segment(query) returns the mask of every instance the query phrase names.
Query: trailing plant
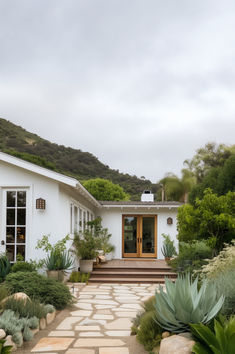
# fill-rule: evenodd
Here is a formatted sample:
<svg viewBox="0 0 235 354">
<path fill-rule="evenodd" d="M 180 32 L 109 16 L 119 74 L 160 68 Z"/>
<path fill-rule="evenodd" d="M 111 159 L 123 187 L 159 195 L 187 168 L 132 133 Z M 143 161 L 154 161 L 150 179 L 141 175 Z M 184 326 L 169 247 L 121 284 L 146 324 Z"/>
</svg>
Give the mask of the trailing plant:
<svg viewBox="0 0 235 354">
<path fill-rule="evenodd" d="M 6 255 L 4 254 L 0 254 L 0 282 L 4 281 L 6 276 L 8 275 L 6 274 L 9 274 L 11 267 L 11 265 Z"/>
<path fill-rule="evenodd" d="M 4 345 L 6 341 L 5 339 L 1 339 L 0 342 L 0 354 L 11 354 L 12 350 L 13 347 L 11 346 L 4 346 Z"/>
<path fill-rule="evenodd" d="M 162 253 L 165 258 L 171 258 L 172 256 L 177 254 L 176 251 L 176 249 L 174 245 L 174 241 L 170 239 L 170 236 L 165 234 L 162 234 L 163 239 L 164 237 L 163 245 L 162 250 L 161 248 Z"/>
<path fill-rule="evenodd" d="M 201 323 L 197 324 L 192 324 L 190 325 L 193 335 L 197 338 L 198 342 L 194 346 L 192 350 L 194 354 L 234 354 L 235 344 L 235 317 L 232 317 L 228 320 L 220 316 L 218 320 L 214 318 L 214 325 L 211 330 L 208 326 Z"/>
<path fill-rule="evenodd" d="M 64 307 L 72 302 L 72 296 L 67 286 L 52 279 L 50 279 L 38 274 L 37 272 L 18 272 L 9 274 L 6 278 L 6 285 L 9 289 L 11 293 L 22 292 L 26 293 L 30 297 L 36 299 L 42 303 L 47 303 L 52 304 L 55 308 L 59 310 L 64 308 Z"/>
<path fill-rule="evenodd" d="M 198 290 L 198 277 L 192 282 L 188 274 L 187 276 L 180 276 L 176 279 L 175 283 L 166 278 L 165 277 L 166 292 L 164 292 L 162 286 L 159 287 L 160 291 L 155 294 L 156 301 L 155 306 L 155 320 L 161 327 L 170 332 L 179 333 L 188 331 L 191 323 L 198 323 L 200 322 L 206 324 L 214 318 L 220 310 L 224 301 L 224 297 L 222 296 L 218 299 L 215 287 L 211 284 L 208 284 L 205 280 L 201 285 L 200 290 Z"/>
<path fill-rule="evenodd" d="M 4 304 L 4 308 L 5 310 L 9 309 L 15 312 L 19 315 L 20 318 L 25 317 L 33 317 L 35 316 L 40 319 L 46 316 L 46 311 L 44 305 L 40 304 L 41 303 L 37 300 L 23 299 L 16 299 L 12 296 L 7 299 L 7 300 Z"/>
</svg>

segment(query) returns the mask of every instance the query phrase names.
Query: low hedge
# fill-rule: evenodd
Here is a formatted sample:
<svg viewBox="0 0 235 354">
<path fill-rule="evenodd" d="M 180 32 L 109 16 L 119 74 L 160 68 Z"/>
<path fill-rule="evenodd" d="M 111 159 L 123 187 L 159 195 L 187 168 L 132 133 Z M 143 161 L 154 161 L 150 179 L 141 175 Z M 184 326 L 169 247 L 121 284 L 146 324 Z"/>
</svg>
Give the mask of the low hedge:
<svg viewBox="0 0 235 354">
<path fill-rule="evenodd" d="M 11 293 L 22 292 L 26 293 L 31 298 L 39 300 L 41 303 L 53 305 L 58 310 L 62 309 L 72 302 L 72 296 L 67 286 L 52 279 L 47 278 L 44 276 L 40 275 L 36 272 L 17 272 L 8 274 L 5 281 L 6 285 Z"/>
</svg>

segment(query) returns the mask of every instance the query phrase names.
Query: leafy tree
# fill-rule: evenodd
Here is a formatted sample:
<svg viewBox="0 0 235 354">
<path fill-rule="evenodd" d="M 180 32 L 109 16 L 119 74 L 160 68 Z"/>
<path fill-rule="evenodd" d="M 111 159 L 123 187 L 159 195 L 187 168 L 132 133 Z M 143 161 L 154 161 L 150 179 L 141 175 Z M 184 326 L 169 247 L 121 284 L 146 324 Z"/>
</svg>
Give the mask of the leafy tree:
<svg viewBox="0 0 235 354">
<path fill-rule="evenodd" d="M 204 239 L 214 243 L 216 250 L 221 250 L 225 242 L 230 242 L 235 236 L 235 192 L 228 192 L 226 195 L 218 196 L 209 189 L 204 190 L 204 197 L 200 200 L 196 199 L 195 205 L 187 205 L 181 206 L 178 210 L 178 237 L 179 241 L 189 242 L 193 240 L 197 240 Z"/>
<path fill-rule="evenodd" d="M 99 178 L 95 178 L 97 179 L 91 179 L 87 181 L 83 182 L 83 186 L 98 200 L 115 201 L 122 201 L 127 200 L 129 199 L 129 195 L 125 193 L 122 187 L 116 184 L 115 184 L 108 180 Z"/>
</svg>

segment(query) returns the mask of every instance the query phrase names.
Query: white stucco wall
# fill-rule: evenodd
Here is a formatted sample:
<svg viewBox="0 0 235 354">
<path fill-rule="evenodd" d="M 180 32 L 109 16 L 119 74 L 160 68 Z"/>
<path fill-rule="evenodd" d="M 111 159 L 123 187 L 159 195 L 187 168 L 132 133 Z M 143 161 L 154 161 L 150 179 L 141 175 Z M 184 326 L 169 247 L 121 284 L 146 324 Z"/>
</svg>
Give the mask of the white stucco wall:
<svg viewBox="0 0 235 354">
<path fill-rule="evenodd" d="M 100 210 L 98 215 L 102 217 L 102 223 L 103 227 L 107 227 L 112 236 L 110 240 L 115 247 L 114 258 L 118 259 L 122 259 L 122 215 L 145 215 L 143 214 L 152 215 L 157 215 L 157 259 L 164 259 L 161 250 L 163 243 L 163 239 L 161 235 L 164 233 L 169 234 L 172 240 L 174 240 L 176 247 L 178 242 L 176 238 L 177 233 L 176 222 L 177 209 L 175 208 L 167 209 L 169 208 L 156 209 L 158 208 L 151 208 L 151 212 L 148 208 L 142 208 L 134 209 L 127 208 L 122 210 L 119 208 L 115 208 L 111 207 L 113 208 Z M 173 219 L 173 224 L 168 226 L 167 222 L 167 218 L 170 217 Z"/>
<path fill-rule="evenodd" d="M 0 162 L 0 240 L 5 240 L 5 227 L 6 223 L 4 199 L 4 191 L 11 189 L 23 188 L 27 190 L 27 213 L 26 217 L 27 221 L 26 240 L 26 259 L 40 259 L 45 255 L 42 250 L 35 250 L 37 240 L 42 238 L 42 236 L 50 234 L 50 243 L 54 244 L 66 235 L 70 233 L 70 204 L 74 201 L 82 205 L 87 204 L 83 207 L 94 212 L 94 209 L 88 201 L 84 201 L 84 197 L 80 196 L 78 192 L 69 191 L 69 187 L 46 177 L 41 176 L 23 169 L 4 162 Z M 36 198 L 42 198 L 46 200 L 46 210 L 36 210 Z M 0 244 L 0 252 L 5 252 L 5 245 Z"/>
</svg>

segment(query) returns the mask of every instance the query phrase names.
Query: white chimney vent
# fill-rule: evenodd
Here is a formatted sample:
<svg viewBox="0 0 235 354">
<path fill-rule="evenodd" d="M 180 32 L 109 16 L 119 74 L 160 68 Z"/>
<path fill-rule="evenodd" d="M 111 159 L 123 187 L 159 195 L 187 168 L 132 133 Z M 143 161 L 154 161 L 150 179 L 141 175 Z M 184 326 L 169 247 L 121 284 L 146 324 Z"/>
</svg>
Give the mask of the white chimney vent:
<svg viewBox="0 0 235 354">
<path fill-rule="evenodd" d="M 152 194 L 150 190 L 146 190 L 142 193 L 141 198 L 141 202 L 154 202 L 154 196 L 153 192 Z"/>
</svg>

